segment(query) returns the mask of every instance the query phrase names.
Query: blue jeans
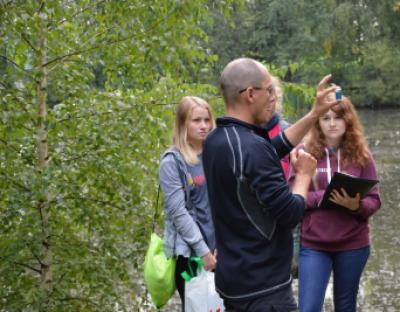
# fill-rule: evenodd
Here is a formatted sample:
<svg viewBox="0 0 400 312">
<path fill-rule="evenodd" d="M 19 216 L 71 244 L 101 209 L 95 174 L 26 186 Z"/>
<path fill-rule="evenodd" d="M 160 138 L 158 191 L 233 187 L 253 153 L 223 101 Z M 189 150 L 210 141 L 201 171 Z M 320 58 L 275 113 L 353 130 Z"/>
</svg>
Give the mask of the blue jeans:
<svg viewBox="0 0 400 312">
<path fill-rule="evenodd" d="M 300 312 L 318 312 L 322 311 L 327 286 L 331 272 L 333 271 L 334 298 L 335 312 L 351 312 L 356 311 L 358 289 L 361 275 L 368 259 L 370 252 L 370 246 L 359 249 L 335 252 L 326 252 L 305 248 L 301 245 L 299 260 L 299 304 Z"/>
</svg>

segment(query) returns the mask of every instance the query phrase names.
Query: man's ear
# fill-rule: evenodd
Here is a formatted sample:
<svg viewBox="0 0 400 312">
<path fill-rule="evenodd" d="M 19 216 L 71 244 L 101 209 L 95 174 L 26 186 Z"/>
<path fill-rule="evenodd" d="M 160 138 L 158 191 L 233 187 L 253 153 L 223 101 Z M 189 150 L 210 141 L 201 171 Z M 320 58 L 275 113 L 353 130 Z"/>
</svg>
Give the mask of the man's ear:
<svg viewBox="0 0 400 312">
<path fill-rule="evenodd" d="M 250 87 L 245 91 L 245 95 L 248 102 L 253 103 L 254 101 L 254 89 L 251 87 Z"/>
</svg>

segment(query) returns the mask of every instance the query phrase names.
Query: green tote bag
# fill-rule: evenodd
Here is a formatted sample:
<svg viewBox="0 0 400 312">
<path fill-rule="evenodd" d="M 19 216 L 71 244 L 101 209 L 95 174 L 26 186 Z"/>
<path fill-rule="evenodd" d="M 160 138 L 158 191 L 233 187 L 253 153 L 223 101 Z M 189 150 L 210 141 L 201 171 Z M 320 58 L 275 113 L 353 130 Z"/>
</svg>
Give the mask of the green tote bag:
<svg viewBox="0 0 400 312">
<path fill-rule="evenodd" d="M 174 257 L 167 258 L 164 253 L 163 241 L 157 234 L 153 233 L 151 235 L 150 244 L 145 257 L 144 266 L 144 281 L 153 301 L 157 308 L 160 308 L 165 305 L 174 293 L 176 288 L 175 279 L 175 273 L 176 261 Z"/>
</svg>

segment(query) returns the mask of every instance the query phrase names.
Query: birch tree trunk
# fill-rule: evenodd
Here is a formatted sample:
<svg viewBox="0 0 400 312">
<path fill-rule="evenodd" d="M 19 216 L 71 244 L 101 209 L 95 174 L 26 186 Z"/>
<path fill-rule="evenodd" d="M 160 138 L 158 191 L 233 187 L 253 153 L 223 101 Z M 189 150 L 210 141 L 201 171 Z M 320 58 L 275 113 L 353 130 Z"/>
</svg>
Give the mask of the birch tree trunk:
<svg viewBox="0 0 400 312">
<path fill-rule="evenodd" d="M 39 111 L 38 112 L 38 133 L 37 137 L 38 143 L 38 165 L 40 173 L 42 177 L 42 182 L 47 184 L 45 176 L 48 163 L 48 133 L 46 127 L 47 105 L 47 95 L 48 73 L 48 69 L 46 65 L 47 59 L 48 36 L 47 27 L 47 18 L 45 14 L 41 15 L 42 20 L 39 39 L 40 45 L 37 53 L 39 73 L 37 83 L 37 99 Z M 39 201 L 38 208 L 41 220 L 41 231 L 42 235 L 41 240 L 41 261 L 40 265 L 41 279 L 40 286 L 44 299 L 40 309 L 42 311 L 51 311 L 51 295 L 53 286 L 52 279 L 52 263 L 51 228 L 51 217 L 50 208 L 48 204 L 46 188 L 44 185 L 42 195 Z"/>
</svg>

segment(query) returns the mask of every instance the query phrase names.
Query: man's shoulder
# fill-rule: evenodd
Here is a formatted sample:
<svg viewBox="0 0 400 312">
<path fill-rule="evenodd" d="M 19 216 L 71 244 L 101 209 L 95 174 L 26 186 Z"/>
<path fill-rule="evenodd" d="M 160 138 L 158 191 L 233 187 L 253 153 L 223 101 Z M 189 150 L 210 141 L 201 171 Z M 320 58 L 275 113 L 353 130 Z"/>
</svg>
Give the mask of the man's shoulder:
<svg viewBox="0 0 400 312">
<path fill-rule="evenodd" d="M 217 146 L 220 144 L 221 144 L 221 140 L 225 138 L 224 130 L 218 127 L 214 129 L 208 134 L 204 143 L 204 149 L 205 149 Z"/>
<path fill-rule="evenodd" d="M 253 131 L 247 128 L 236 125 L 228 126 L 218 127 L 211 132 L 208 136 L 206 141 L 215 141 L 224 140 L 232 144 L 236 145 L 240 141 L 242 145 L 253 144 L 258 144 L 264 141 L 261 137 L 257 136 Z"/>
</svg>

